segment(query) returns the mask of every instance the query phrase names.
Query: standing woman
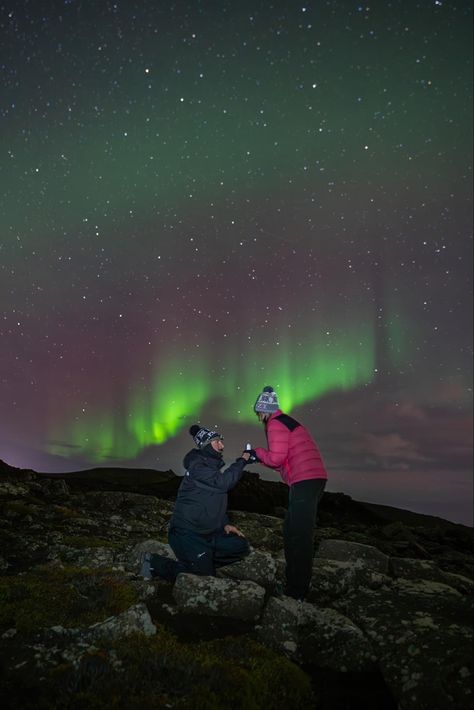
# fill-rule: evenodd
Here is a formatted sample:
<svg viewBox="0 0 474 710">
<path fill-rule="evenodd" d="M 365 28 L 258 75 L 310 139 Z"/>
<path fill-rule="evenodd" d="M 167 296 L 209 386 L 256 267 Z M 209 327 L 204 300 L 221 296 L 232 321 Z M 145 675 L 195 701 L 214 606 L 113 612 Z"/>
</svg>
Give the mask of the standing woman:
<svg viewBox="0 0 474 710">
<path fill-rule="evenodd" d="M 268 467 L 278 471 L 284 481 L 289 487 L 289 502 L 284 524 L 284 545 L 286 564 L 286 581 L 285 594 L 300 600 L 304 600 L 308 592 L 311 579 L 314 550 L 314 529 L 319 501 L 323 494 L 327 479 L 327 473 L 318 446 L 307 429 L 300 423 L 280 410 L 276 393 L 271 386 L 266 386 L 253 407 L 259 419 L 265 426 L 268 448 L 257 447 L 254 452 L 258 460 Z"/>
</svg>

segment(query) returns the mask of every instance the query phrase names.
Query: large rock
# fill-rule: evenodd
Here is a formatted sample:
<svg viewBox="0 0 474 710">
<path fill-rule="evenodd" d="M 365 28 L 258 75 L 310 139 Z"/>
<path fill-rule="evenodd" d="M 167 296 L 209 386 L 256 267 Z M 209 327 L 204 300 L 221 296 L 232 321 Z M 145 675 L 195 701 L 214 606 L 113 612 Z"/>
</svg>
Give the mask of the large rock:
<svg viewBox="0 0 474 710">
<path fill-rule="evenodd" d="M 312 577 L 308 597 L 308 601 L 323 605 L 330 605 L 333 600 L 360 586 L 365 586 L 369 588 L 376 588 L 390 581 L 386 576 L 378 572 L 374 572 L 364 561 L 359 559 L 355 562 L 335 560 L 321 557 L 314 559 Z"/>
<path fill-rule="evenodd" d="M 265 596 L 265 590 L 254 582 L 250 581 L 237 582 L 232 580 L 213 577 L 200 576 L 183 573 L 178 575 L 173 590 L 173 595 L 181 611 L 188 613 L 194 613 L 202 615 L 219 616 L 245 620 L 256 620 L 260 616 Z"/>
<path fill-rule="evenodd" d="M 282 520 L 277 517 L 268 515 L 237 511 L 229 511 L 229 517 L 231 522 L 241 529 L 250 545 L 254 548 L 261 549 L 272 553 L 279 552 L 283 546 L 283 527 Z"/>
<path fill-rule="evenodd" d="M 373 570 L 384 574 L 388 574 L 389 564 L 389 557 L 373 546 L 342 540 L 330 539 L 332 540 L 323 540 L 319 545 L 316 551 L 317 557 L 349 562 L 362 562 Z"/>
<path fill-rule="evenodd" d="M 86 633 L 89 640 L 105 639 L 114 640 L 135 633 L 141 633 L 147 636 L 156 635 L 156 628 L 144 603 L 138 603 L 117 616 L 110 617 L 89 627 Z"/>
<path fill-rule="evenodd" d="M 49 478 L 41 481 L 41 487 L 40 489 L 43 495 L 48 498 L 65 498 L 69 497 L 70 493 L 69 487 L 65 481 L 59 478 L 57 479 Z"/>
<path fill-rule="evenodd" d="M 472 700 L 472 602 L 455 589 L 435 581 L 398 579 L 387 585 L 372 590 L 362 587 L 333 602 L 335 607 L 351 618 L 370 640 L 377 658 L 377 663 L 387 684 L 404 710 L 456 710 L 469 707 Z"/>
<path fill-rule="evenodd" d="M 258 632 L 261 640 L 267 645 L 301 663 L 343 672 L 373 670 L 375 659 L 371 645 L 360 629 L 347 617 L 330 608 L 319 608 L 309 603 L 299 602 L 288 597 L 276 598 L 272 597 L 266 606 Z"/>
<path fill-rule="evenodd" d="M 8 658 L 7 668 L 11 671 L 22 667 L 27 674 L 35 674 L 43 671 L 49 667 L 57 667 L 63 664 L 71 664 L 77 668 L 84 655 L 91 651 L 96 651 L 101 644 L 116 640 L 134 634 L 143 634 L 148 637 L 156 634 L 156 628 L 144 603 L 138 603 L 122 613 L 90 626 L 82 628 L 66 628 L 62 626 L 57 626 L 46 628 L 26 639 L 21 651 L 19 647 L 16 630 L 12 629 L 2 634 L 2 642 L 7 650 Z"/>
<path fill-rule="evenodd" d="M 276 579 L 277 565 L 273 557 L 268 553 L 254 550 L 249 555 L 239 562 L 220 568 L 217 572 L 217 577 L 252 581 L 263 587 L 273 587 Z"/>
<path fill-rule="evenodd" d="M 472 594 L 474 591 L 474 582 L 465 576 L 445 571 L 441 569 L 431 560 L 422 560 L 410 558 L 397 558 L 395 557 L 390 559 L 390 569 L 394 577 L 399 577 L 407 579 L 422 579 L 429 580 L 446 584 L 460 592 L 466 594 Z"/>
<path fill-rule="evenodd" d="M 42 634 L 44 638 L 52 638 L 59 637 L 78 640 L 82 643 L 88 644 L 101 639 L 113 640 L 136 633 L 141 633 L 147 636 L 156 634 L 156 627 L 153 623 L 151 617 L 145 604 L 141 602 L 132 606 L 117 616 L 111 616 L 104 620 L 84 628 L 66 628 L 62 626 L 55 626 L 44 630 Z"/>
</svg>

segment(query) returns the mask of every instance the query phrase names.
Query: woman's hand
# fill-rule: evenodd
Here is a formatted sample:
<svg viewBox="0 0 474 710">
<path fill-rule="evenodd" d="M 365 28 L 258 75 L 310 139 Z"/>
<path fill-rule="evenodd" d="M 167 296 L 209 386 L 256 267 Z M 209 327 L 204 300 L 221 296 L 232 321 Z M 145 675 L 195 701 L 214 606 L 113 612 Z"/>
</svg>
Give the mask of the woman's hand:
<svg viewBox="0 0 474 710">
<path fill-rule="evenodd" d="M 248 449 L 250 450 L 246 450 L 241 454 L 241 458 L 243 458 L 246 462 L 251 463 L 259 463 L 260 459 L 258 458 L 254 449 Z"/>
<path fill-rule="evenodd" d="M 242 537 L 246 537 L 245 536 L 237 527 L 229 524 L 224 526 L 224 530 L 226 534 L 230 534 L 232 533 Z"/>
</svg>

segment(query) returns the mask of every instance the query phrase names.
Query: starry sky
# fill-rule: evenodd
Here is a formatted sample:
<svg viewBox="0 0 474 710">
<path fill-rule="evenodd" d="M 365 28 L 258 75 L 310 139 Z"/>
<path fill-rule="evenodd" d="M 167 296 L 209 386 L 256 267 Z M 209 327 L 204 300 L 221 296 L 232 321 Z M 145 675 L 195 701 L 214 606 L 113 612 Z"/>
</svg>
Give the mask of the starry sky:
<svg viewBox="0 0 474 710">
<path fill-rule="evenodd" d="M 195 421 L 223 432 L 229 462 L 247 441 L 263 446 L 264 434 L 253 413 L 254 400 L 265 385 L 275 386 L 283 409 L 305 423 L 317 439 L 330 474 L 328 490 L 472 524 L 472 7 L 468 0 L 399 0 L 366 4 L 345 0 L 281 1 L 11 0 L 0 5 L 0 457 L 11 465 L 45 471 L 70 471 L 96 466 L 129 466 L 182 472 L 182 456 L 193 445 L 187 430 Z M 267 468 L 253 467 L 265 478 L 276 478 Z"/>
</svg>

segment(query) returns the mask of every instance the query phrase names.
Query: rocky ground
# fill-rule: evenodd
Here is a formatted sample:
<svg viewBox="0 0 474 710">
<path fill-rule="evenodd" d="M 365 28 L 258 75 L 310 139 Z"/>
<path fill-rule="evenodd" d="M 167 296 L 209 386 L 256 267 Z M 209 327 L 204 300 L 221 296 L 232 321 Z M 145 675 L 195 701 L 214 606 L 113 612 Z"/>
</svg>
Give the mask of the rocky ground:
<svg viewBox="0 0 474 710">
<path fill-rule="evenodd" d="M 41 709 L 62 708 L 179 708 L 265 710 L 281 708 L 431 710 L 459 710 L 472 707 L 472 529 L 445 521 L 358 503 L 341 494 L 326 494 L 321 509 L 309 602 L 299 603 L 274 593 L 283 576 L 282 529 L 286 490 L 278 484 L 264 484 L 253 474 L 248 474 L 233 494 L 231 518 L 245 533 L 254 551 L 245 561 L 221 570 L 215 579 L 181 574 L 174 586 L 162 581 L 146 582 L 137 576 L 139 556 L 144 550 L 173 555 L 166 543 L 166 532 L 178 480 L 172 473 L 154 474 L 152 494 L 146 494 L 146 480 L 121 474 L 52 477 L 14 469 L 0 462 L 0 700 L 3 708 Z"/>
</svg>

